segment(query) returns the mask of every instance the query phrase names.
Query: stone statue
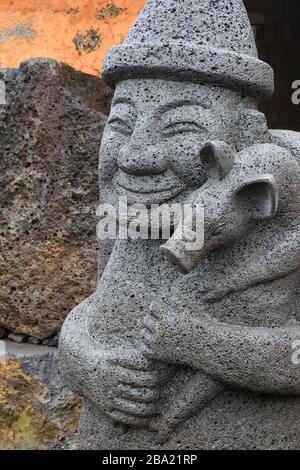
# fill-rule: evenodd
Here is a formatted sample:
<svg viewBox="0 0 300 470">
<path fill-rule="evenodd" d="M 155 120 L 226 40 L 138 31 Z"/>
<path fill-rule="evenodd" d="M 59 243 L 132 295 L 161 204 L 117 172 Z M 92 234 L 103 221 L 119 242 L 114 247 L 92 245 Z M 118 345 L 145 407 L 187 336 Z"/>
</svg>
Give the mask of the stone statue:
<svg viewBox="0 0 300 470">
<path fill-rule="evenodd" d="M 295 343 L 300 339 L 298 295 L 300 256 L 299 222 L 300 218 L 300 135 L 291 131 L 269 131 L 264 115 L 257 111 L 257 100 L 271 96 L 273 91 L 273 72 L 269 66 L 259 60 L 247 14 L 241 0 L 149 0 L 125 42 L 110 52 L 104 65 L 103 79 L 116 89 L 110 114 L 104 133 L 100 153 L 100 177 L 101 201 L 118 208 L 119 197 L 126 197 L 129 204 L 202 204 L 205 210 L 203 247 L 193 251 L 187 249 L 187 239 L 174 236 L 189 222 L 183 218 L 168 239 L 120 239 L 100 242 L 100 277 L 96 292 L 71 312 L 63 327 L 60 340 L 60 371 L 68 387 L 84 396 L 84 407 L 78 434 L 79 446 L 84 449 L 284 449 L 300 447 L 300 365 L 293 359 Z"/>
</svg>

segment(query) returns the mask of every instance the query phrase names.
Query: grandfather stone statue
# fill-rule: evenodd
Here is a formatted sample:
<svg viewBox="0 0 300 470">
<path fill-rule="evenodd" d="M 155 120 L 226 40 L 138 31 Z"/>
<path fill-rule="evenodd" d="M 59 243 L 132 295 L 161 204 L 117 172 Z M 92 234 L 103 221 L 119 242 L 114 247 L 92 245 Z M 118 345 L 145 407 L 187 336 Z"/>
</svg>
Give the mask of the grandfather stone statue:
<svg viewBox="0 0 300 470">
<path fill-rule="evenodd" d="M 271 97 L 273 90 L 273 69 L 259 60 L 247 14 L 241 0 L 149 0 L 125 42 L 110 52 L 104 65 L 103 79 L 116 89 L 100 152 L 101 202 L 118 207 L 120 197 L 126 197 L 129 205 L 190 204 L 193 209 L 200 203 L 204 208 L 204 243 L 195 250 L 187 249 L 188 238 L 175 236 L 190 220 L 183 218 L 170 239 L 122 239 L 104 243 L 100 253 L 100 278 L 96 292 L 71 312 L 64 325 L 60 339 L 61 373 L 71 389 L 83 395 L 84 405 L 79 431 L 79 446 L 86 449 L 274 449 L 300 448 L 300 367 L 296 348 L 300 337 L 299 309 L 297 297 L 300 261 L 300 135 L 287 131 L 269 131 L 264 115 L 257 111 L 257 99 Z"/>
</svg>

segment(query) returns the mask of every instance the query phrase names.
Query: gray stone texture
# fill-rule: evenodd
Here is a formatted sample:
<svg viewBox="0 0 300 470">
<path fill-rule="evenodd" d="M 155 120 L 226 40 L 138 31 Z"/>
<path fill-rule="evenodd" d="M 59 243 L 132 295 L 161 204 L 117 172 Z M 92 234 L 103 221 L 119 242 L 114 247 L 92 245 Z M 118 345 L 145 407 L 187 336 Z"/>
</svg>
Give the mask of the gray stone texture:
<svg viewBox="0 0 300 470">
<path fill-rule="evenodd" d="M 97 267 L 97 242 L 95 230 L 98 198 L 97 165 L 99 143 L 110 104 L 111 91 L 100 79 L 78 72 L 64 64 L 44 59 L 36 59 L 21 64 L 20 70 L 0 70 L 0 79 L 6 83 L 6 105 L 0 105 L 0 241 L 0 327 L 5 328 L 10 332 L 37 338 L 41 340 L 54 335 L 59 331 L 69 309 L 94 290 Z"/>
<path fill-rule="evenodd" d="M 292 362 L 293 342 L 300 338 L 298 294 L 300 256 L 299 231 L 300 135 L 284 131 L 269 131 L 264 115 L 257 111 L 257 98 L 272 93 L 272 72 L 269 66 L 258 61 L 245 10 L 242 1 L 150 0 L 124 44 L 110 53 L 104 67 L 104 78 L 116 87 L 110 115 L 103 136 L 100 153 L 100 175 L 101 201 L 118 207 L 119 196 L 126 196 L 129 204 L 203 203 L 205 207 L 205 243 L 201 250 L 186 252 L 185 240 L 117 240 L 110 252 L 106 249 L 106 265 L 94 294 L 73 310 L 64 324 L 60 337 L 60 367 L 62 376 L 70 388 L 84 396 L 84 406 L 78 433 L 78 445 L 84 449 L 291 449 L 300 447 L 300 367 Z M 204 47 L 204 62 L 191 60 Z M 246 65 L 243 75 L 234 63 Z"/>
<path fill-rule="evenodd" d="M 148 77 L 165 77 L 200 82 L 198 81 L 211 82 L 256 95 L 269 96 L 273 93 L 273 71 L 267 63 L 258 60 L 256 46 L 247 13 L 240 0 L 232 0 L 229 6 L 227 0 L 219 0 L 213 3 L 209 0 L 189 2 L 184 0 L 164 1 L 150 0 L 123 44 L 112 49 L 107 56 L 103 69 L 103 79 L 112 86 L 121 79 L 136 75 Z"/>
</svg>

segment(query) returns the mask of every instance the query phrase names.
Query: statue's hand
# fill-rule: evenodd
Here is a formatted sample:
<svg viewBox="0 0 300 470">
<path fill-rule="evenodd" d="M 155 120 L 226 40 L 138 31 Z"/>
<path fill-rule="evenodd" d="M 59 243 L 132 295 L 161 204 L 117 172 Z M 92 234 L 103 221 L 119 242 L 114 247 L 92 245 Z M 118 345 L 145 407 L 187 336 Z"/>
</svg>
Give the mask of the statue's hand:
<svg viewBox="0 0 300 470">
<path fill-rule="evenodd" d="M 186 333 L 187 327 L 186 317 L 183 313 L 171 308 L 160 302 L 152 302 L 149 309 L 149 313 L 144 317 L 140 334 L 142 343 L 141 350 L 146 357 L 160 361 L 170 363 L 180 363 L 180 358 L 188 341 Z"/>
<path fill-rule="evenodd" d="M 112 355 L 106 361 L 105 373 L 106 377 L 106 383 L 109 384 L 105 414 L 110 417 L 113 421 L 134 426 L 147 427 L 151 418 L 157 414 L 157 402 L 159 398 L 159 394 L 160 388 L 166 374 L 166 368 L 160 368 L 151 360 L 143 356 L 139 351 L 132 349 L 120 349 L 114 350 Z"/>
</svg>

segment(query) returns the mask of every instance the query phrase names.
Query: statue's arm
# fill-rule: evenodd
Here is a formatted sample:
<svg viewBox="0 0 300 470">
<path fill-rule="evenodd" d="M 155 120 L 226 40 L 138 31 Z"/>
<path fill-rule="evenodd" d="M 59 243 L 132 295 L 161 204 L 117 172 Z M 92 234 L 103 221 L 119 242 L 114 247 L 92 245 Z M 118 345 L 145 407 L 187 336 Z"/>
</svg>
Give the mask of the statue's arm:
<svg viewBox="0 0 300 470">
<path fill-rule="evenodd" d="M 296 229 L 285 231 L 281 233 L 277 240 L 271 241 L 269 237 L 264 237 L 263 242 L 259 250 L 263 254 L 257 259 L 252 258 L 252 261 L 244 272 L 246 282 L 252 283 L 263 282 L 270 279 L 274 279 L 284 277 L 299 269 L 300 263 L 300 253 L 299 232 L 299 228 Z"/>
<path fill-rule="evenodd" d="M 96 376 L 95 372 L 98 368 L 101 357 L 101 351 L 96 352 L 92 339 L 89 335 L 87 325 L 88 311 L 94 306 L 94 295 L 92 295 L 70 313 L 67 318 L 62 328 L 59 343 L 59 365 L 60 373 L 65 383 L 74 391 L 85 396 L 87 396 L 89 390 L 94 388 L 94 384 L 96 380 Z"/>
<path fill-rule="evenodd" d="M 300 365 L 294 364 L 292 359 L 294 354 L 293 343 L 300 339 L 300 324 L 295 322 L 280 328 L 247 327 L 228 325 L 210 319 L 204 320 L 194 319 L 189 332 L 189 345 L 184 363 L 194 368 L 202 370 L 211 376 L 220 380 L 225 383 L 258 392 L 287 394 L 289 395 L 300 394 Z"/>
<path fill-rule="evenodd" d="M 173 364 L 179 364 L 201 371 L 225 384 L 247 389 L 256 392 L 285 394 L 289 395 L 300 394 L 300 365 L 295 364 L 293 360 L 295 353 L 293 347 L 296 341 L 300 342 L 300 323 L 293 320 L 284 326 L 275 328 L 229 325 L 212 318 L 203 311 L 200 316 L 190 312 L 175 311 L 160 302 L 153 302 L 150 307 L 149 313 L 144 317 L 141 332 L 141 349 L 147 357 Z"/>
<path fill-rule="evenodd" d="M 258 284 L 285 277 L 300 269 L 300 255 L 299 228 L 282 231 L 276 239 L 276 240 L 267 233 L 261 237 L 259 250 L 255 244 L 247 256 L 243 257 L 243 262 L 239 257 L 237 264 L 232 263 L 229 267 L 230 271 L 223 276 L 221 281 L 208 288 L 203 297 L 206 300 L 210 300 L 219 299 L 230 293 L 245 290 L 250 287 Z"/>
</svg>

